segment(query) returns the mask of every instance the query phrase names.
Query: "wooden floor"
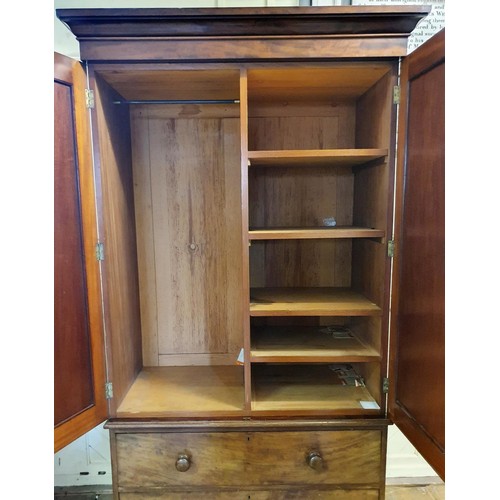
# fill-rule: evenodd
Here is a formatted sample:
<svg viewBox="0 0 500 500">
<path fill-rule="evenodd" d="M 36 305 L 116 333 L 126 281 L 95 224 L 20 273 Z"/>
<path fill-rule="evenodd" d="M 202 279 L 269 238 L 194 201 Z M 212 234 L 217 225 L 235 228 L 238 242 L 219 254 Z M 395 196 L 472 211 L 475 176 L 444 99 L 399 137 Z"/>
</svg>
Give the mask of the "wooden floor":
<svg viewBox="0 0 500 500">
<path fill-rule="evenodd" d="M 420 499 L 427 500 L 445 500 L 445 488 L 444 484 L 432 484 L 430 485 L 419 485 L 407 486 L 409 485 L 386 486 L 386 500 L 416 500 Z"/>
</svg>

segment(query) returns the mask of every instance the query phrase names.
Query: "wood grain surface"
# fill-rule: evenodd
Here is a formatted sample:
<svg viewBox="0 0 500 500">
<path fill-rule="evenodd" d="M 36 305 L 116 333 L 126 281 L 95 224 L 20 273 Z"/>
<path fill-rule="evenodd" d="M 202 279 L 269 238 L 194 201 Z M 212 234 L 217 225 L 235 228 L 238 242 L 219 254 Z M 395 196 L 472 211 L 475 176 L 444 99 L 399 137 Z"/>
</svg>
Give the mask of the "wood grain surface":
<svg viewBox="0 0 500 500">
<path fill-rule="evenodd" d="M 189 433 L 170 434 L 148 433 L 116 434 L 118 470 L 117 484 L 119 489 L 176 486 L 194 487 L 227 486 L 282 487 L 286 485 L 359 485 L 378 488 L 380 459 L 381 435 L 380 431 L 354 430 L 348 431 L 271 432 Z M 320 453 L 323 459 L 323 470 L 314 470 L 307 464 L 307 456 L 312 450 Z M 191 465 L 187 471 L 179 472 L 174 465 L 180 453 L 189 457 Z"/>
<path fill-rule="evenodd" d="M 250 312 L 251 316 L 306 316 L 311 315 L 316 316 L 320 315 L 331 316 L 376 316 L 382 314 L 379 307 L 361 295 L 349 289 L 325 287 L 305 288 L 289 288 L 252 288 L 251 293 L 251 299 Z"/>
<path fill-rule="evenodd" d="M 85 106 L 84 93 L 86 74 L 81 64 L 71 58 L 55 53 L 54 58 L 54 303 L 54 413 L 55 421 L 54 442 L 56 452 L 100 423 L 106 418 L 108 410 L 104 392 L 105 374 L 105 356 L 102 317 L 99 263 L 95 260 L 95 246 L 97 239 L 94 174 L 91 153 L 91 136 L 87 110 Z"/>
<path fill-rule="evenodd" d="M 360 403 L 376 403 L 367 387 L 342 385 L 340 380 L 334 372 L 327 366 L 319 365 L 254 365 L 252 374 L 253 388 L 252 410 L 256 413 L 263 412 L 269 415 L 274 413 L 285 412 L 289 414 L 320 414 L 357 415 L 378 412 L 381 408 L 366 408 Z M 361 364 L 352 366 L 364 366 Z"/>
<path fill-rule="evenodd" d="M 269 500 L 308 499 L 351 500 L 379 500 L 379 490 L 373 489 L 346 489 L 342 488 L 328 489 L 318 489 L 307 486 L 305 487 L 296 487 L 289 489 L 272 489 L 267 491 L 239 488 L 236 490 L 195 490 L 191 489 L 183 491 L 153 491 L 142 493 L 120 493 L 120 499 L 129 500 L 170 500 L 197 499 L 202 498 L 210 500 L 233 500 L 237 498 L 244 500 L 250 499 L 255 500 Z M 412 499 L 418 497 L 408 497 L 408 500 Z"/>
<path fill-rule="evenodd" d="M 374 349 L 363 344 L 353 333 L 351 338 L 334 338 L 326 327 L 284 326 L 270 326 L 266 327 L 253 327 L 252 332 L 252 342 L 251 359 L 252 363 L 261 362 L 287 362 L 304 363 L 321 362 L 325 363 L 340 362 L 375 361 L 380 360 L 380 354 Z"/>
<path fill-rule="evenodd" d="M 137 240 L 141 257 L 140 277 L 142 304 L 142 333 L 145 340 L 145 365 L 159 365 L 161 356 L 187 354 L 191 364 L 198 353 L 203 360 L 204 355 L 237 353 L 243 344 L 240 276 L 242 275 L 241 251 L 242 245 L 239 158 L 241 152 L 238 118 L 166 119 L 154 110 L 155 106 L 134 107 L 132 123 L 136 218 L 141 237 Z"/>
<path fill-rule="evenodd" d="M 178 417 L 187 417 L 242 416 L 244 404 L 243 368 L 239 366 L 177 366 L 175 367 L 154 367 L 144 368 L 138 376 L 117 411 L 117 417 L 124 418 Z"/>
</svg>

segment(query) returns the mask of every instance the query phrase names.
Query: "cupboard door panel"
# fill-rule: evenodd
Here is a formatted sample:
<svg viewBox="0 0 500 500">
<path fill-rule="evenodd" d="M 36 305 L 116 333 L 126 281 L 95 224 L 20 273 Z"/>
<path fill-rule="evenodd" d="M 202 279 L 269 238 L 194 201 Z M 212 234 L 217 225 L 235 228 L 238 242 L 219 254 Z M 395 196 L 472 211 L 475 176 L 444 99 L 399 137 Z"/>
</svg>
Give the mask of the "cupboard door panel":
<svg viewBox="0 0 500 500">
<path fill-rule="evenodd" d="M 441 32 L 407 58 L 402 67 L 402 113 L 407 119 L 401 130 L 406 143 L 404 173 L 399 177 L 395 267 L 394 312 L 393 320 L 396 330 L 393 371 L 391 377 L 395 385 L 391 398 L 391 411 L 393 420 L 441 477 L 444 478 L 444 370 L 445 320 L 444 239 L 445 235 L 444 150 L 444 84 L 445 78 L 444 49 L 444 32 Z"/>
<path fill-rule="evenodd" d="M 55 144 L 54 183 L 54 222 L 55 226 L 54 241 L 55 275 L 54 274 L 55 302 L 54 316 L 56 333 L 55 342 L 55 396 L 54 423 L 58 424 L 94 403 L 94 396 L 92 382 L 88 312 L 86 294 L 86 277 L 83 250 L 81 218 L 77 167 L 73 128 L 72 97 L 72 87 L 64 83 L 54 81 L 55 108 L 58 113 L 54 125 Z M 75 382 L 82 388 L 78 391 L 73 391 L 72 387 Z M 72 378 L 67 378 L 64 374 L 72 372 Z"/>
<path fill-rule="evenodd" d="M 56 451 L 100 423 L 106 416 L 106 404 L 104 396 L 103 360 L 98 269 L 92 249 L 96 242 L 93 210 L 92 169 L 87 157 L 90 152 L 82 129 L 85 124 L 85 108 L 82 116 L 78 107 L 85 87 L 81 85 L 84 75 L 82 69 L 75 61 L 55 54 L 54 102 L 54 274 L 54 407 L 55 447 Z"/>
</svg>

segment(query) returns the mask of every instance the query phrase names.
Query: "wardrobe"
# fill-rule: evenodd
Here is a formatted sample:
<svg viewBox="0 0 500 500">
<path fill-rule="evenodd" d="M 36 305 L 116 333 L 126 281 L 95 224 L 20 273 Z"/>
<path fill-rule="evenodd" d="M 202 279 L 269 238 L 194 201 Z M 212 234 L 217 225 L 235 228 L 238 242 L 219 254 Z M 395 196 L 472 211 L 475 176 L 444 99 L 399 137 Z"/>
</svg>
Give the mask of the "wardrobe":
<svg viewBox="0 0 500 500">
<path fill-rule="evenodd" d="M 413 6 L 179 9 L 60 9 L 56 13 L 80 41 L 81 62 L 55 54 L 55 257 L 56 283 L 55 451 L 102 421 L 110 432 L 114 494 L 116 499 L 203 498 L 281 499 L 290 498 L 384 499 L 387 426 L 395 423 L 444 480 L 444 29 L 408 56 L 407 38 L 431 7 Z"/>
</svg>

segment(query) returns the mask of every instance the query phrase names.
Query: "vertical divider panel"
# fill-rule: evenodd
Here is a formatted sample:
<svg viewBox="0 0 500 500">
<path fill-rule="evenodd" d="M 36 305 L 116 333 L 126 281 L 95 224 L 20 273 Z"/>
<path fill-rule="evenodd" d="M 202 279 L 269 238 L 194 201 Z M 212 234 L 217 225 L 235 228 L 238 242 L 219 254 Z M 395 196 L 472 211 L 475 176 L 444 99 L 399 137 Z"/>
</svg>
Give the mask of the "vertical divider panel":
<svg viewBox="0 0 500 500">
<path fill-rule="evenodd" d="M 134 185 L 134 204 L 135 208 L 140 292 L 141 322 L 143 362 L 144 366 L 159 366 L 158 347 L 158 310 L 156 284 L 156 275 L 151 264 L 155 262 L 154 229 L 154 220 L 152 208 L 152 192 L 149 124 L 149 106 L 133 106 L 131 110 L 132 148 L 132 154 Z"/>
<path fill-rule="evenodd" d="M 250 353 L 250 310 L 249 255 L 249 225 L 248 216 L 249 212 L 248 205 L 248 108 L 247 69 L 240 69 L 240 126 L 241 148 L 241 202 L 242 224 L 242 282 L 243 312 L 244 366 L 245 404 L 246 411 L 250 411 L 251 407 L 251 376 Z"/>
</svg>

